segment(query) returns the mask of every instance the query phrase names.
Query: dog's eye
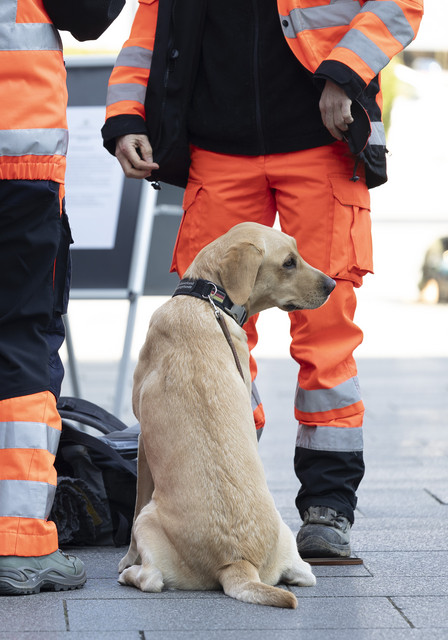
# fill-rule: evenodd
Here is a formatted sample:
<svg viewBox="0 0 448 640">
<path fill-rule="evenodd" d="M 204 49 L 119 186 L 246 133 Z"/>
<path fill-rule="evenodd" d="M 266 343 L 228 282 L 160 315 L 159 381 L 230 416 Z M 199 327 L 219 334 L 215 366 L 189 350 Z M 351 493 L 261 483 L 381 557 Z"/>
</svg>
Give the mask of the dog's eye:
<svg viewBox="0 0 448 640">
<path fill-rule="evenodd" d="M 292 257 L 290 257 L 283 263 L 283 267 L 287 269 L 294 269 L 296 266 L 296 260 Z"/>
</svg>

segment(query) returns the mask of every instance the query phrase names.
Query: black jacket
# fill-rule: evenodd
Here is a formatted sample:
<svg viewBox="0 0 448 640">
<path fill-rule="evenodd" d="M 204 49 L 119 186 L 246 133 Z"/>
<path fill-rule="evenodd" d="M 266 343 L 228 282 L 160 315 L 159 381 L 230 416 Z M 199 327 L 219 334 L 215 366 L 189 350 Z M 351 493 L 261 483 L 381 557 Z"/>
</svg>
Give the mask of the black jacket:
<svg viewBox="0 0 448 640">
<path fill-rule="evenodd" d="M 115 139 L 119 136 L 131 133 L 146 133 L 153 149 L 154 160 L 161 167 L 148 178 L 152 182 L 158 180 L 184 188 L 187 183 L 190 160 L 187 127 L 187 117 L 200 54 L 203 29 L 207 0 L 189 0 L 183 3 L 176 0 L 163 0 L 159 4 L 156 35 L 145 102 L 146 123 L 137 115 L 121 115 L 108 118 L 102 130 L 104 145 L 111 153 L 115 154 Z M 385 155 L 387 151 L 383 145 L 368 145 L 359 155 L 365 166 L 367 187 L 379 186 L 387 180 Z M 379 88 L 378 78 L 375 78 L 356 99 L 373 121 L 382 119 L 375 98 Z M 327 77 L 316 77 L 316 82 L 323 82 Z M 338 82 L 338 77 L 330 77 L 333 81 Z"/>
</svg>

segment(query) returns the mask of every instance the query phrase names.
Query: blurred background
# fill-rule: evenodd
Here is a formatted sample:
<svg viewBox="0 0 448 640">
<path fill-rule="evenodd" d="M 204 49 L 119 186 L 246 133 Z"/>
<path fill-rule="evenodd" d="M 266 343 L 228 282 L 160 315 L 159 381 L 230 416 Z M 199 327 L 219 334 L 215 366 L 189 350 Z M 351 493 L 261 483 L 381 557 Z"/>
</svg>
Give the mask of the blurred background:
<svg viewBox="0 0 448 640">
<path fill-rule="evenodd" d="M 425 15 L 417 40 L 384 71 L 383 76 L 387 133 L 389 183 L 371 191 L 375 276 L 366 276 L 363 288 L 358 290 L 358 309 L 356 319 L 365 334 L 364 342 L 356 351 L 357 358 L 438 358 L 448 358 L 448 238 L 448 200 L 448 137 L 445 122 L 448 99 L 448 3 L 444 0 L 425 0 Z M 80 394 L 112 411 L 116 397 L 117 372 L 122 354 L 129 308 L 129 300 L 72 299 L 69 311 L 70 326 L 79 378 Z M 127 37 L 138 0 L 127 0 L 127 5 L 117 20 L 97 42 L 79 43 L 67 34 L 62 34 L 67 59 L 79 61 L 104 57 L 113 61 Z M 276 309 L 263 312 L 259 322 L 259 342 L 255 353 L 258 358 L 289 358 L 288 316 Z M 130 395 L 132 368 L 144 339 L 149 318 L 153 310 L 167 298 L 163 295 L 144 295 L 139 298 L 130 349 L 130 364 L 123 391 L 122 418 L 131 424 Z M 164 262 L 169 263 L 176 232 L 172 224 L 167 227 L 163 240 Z M 73 381 L 68 366 L 63 395 L 73 395 Z M 70 183 L 67 187 L 67 211 L 71 218 Z M 181 192 L 173 196 L 180 205 Z M 67 364 L 68 358 L 66 348 L 62 355 Z"/>
</svg>

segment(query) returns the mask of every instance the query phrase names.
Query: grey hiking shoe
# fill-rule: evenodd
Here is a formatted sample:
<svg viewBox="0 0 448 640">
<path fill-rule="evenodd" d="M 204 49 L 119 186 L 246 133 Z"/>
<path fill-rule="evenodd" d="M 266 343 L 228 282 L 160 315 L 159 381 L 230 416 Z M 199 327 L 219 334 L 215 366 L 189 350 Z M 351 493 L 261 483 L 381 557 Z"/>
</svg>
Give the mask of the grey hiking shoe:
<svg viewBox="0 0 448 640">
<path fill-rule="evenodd" d="M 350 534 L 351 524 L 347 518 L 333 509 L 328 507 L 309 507 L 304 513 L 304 519 L 303 524 L 298 533 L 297 538 L 297 548 L 302 558 L 323 557 L 349 557 L 351 553 L 350 544 Z"/>
<path fill-rule="evenodd" d="M 56 591 L 80 588 L 86 581 L 86 575 L 84 564 L 77 557 L 65 554 L 59 550 L 49 555 L 32 557 L 8 556 L 0 556 L 0 595 L 21 595 L 38 593 L 42 590 L 49 590 Z"/>
</svg>

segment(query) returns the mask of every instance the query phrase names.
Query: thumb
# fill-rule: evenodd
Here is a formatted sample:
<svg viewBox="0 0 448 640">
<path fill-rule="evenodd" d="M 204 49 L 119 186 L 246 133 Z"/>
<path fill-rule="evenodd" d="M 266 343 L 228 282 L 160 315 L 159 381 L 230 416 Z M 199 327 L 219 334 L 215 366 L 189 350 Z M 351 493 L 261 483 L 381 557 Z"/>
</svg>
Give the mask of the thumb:
<svg viewBox="0 0 448 640">
<path fill-rule="evenodd" d="M 151 145 L 149 142 L 148 138 L 145 136 L 140 142 L 139 146 L 139 150 L 142 158 L 144 160 L 147 162 L 152 163 L 153 161 L 153 150 Z"/>
</svg>

